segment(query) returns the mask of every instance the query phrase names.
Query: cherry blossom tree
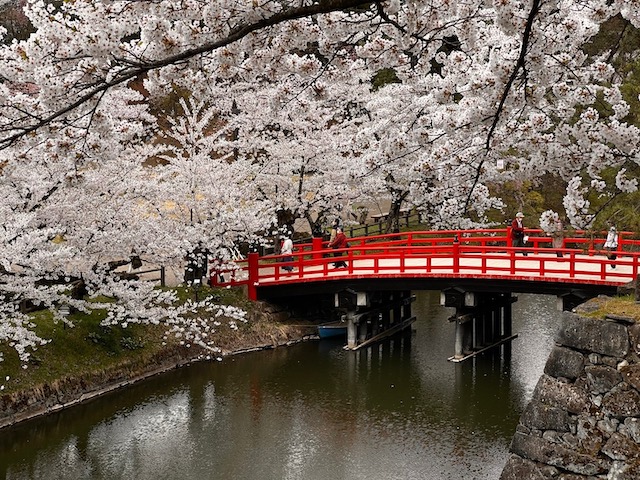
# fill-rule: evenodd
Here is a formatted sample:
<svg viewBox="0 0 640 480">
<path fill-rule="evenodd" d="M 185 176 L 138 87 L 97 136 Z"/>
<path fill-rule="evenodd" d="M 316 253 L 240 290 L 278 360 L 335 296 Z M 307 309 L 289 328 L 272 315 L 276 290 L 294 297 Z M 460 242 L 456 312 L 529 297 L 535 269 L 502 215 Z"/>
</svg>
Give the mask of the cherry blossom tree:
<svg viewBox="0 0 640 480">
<path fill-rule="evenodd" d="M 368 82 L 359 81 L 332 67 L 323 66 L 316 57 L 316 51 L 287 65 L 288 76 L 277 83 L 261 82 L 231 86 L 234 100 L 225 117 L 226 123 L 221 130 L 230 140 L 223 148 L 232 155 L 234 162 L 249 160 L 246 170 L 252 172 L 251 185 L 254 191 L 246 197 L 269 203 L 274 214 L 272 227 L 279 228 L 290 227 L 297 218 L 308 222 L 310 232 L 318 233 L 328 223 L 327 216 L 350 208 L 355 201 L 361 201 L 371 195 L 370 183 L 363 178 L 363 161 L 353 157 L 353 144 L 363 122 L 363 108 L 351 99 L 358 90 L 363 96 L 369 91 Z M 316 79 L 307 86 L 303 76 L 315 72 Z"/>
<path fill-rule="evenodd" d="M 606 54 L 590 58 L 582 48 L 608 18 L 618 15 L 635 28 L 640 27 L 640 3 L 636 0 L 462 0 L 394 0 L 363 3 L 352 0 L 216 0 L 53 2 L 30 0 L 24 10 L 35 30 L 25 41 L 3 41 L 0 58 L 0 170 L 3 250 L 0 254 L 0 341 L 12 343 L 25 360 L 38 341 L 26 317 L 16 313 L 16 301 L 28 299 L 56 309 L 63 303 L 81 309 L 91 308 L 81 299 L 69 297 L 67 281 L 82 278 L 90 295 L 104 294 L 116 300 L 106 305 L 109 323 L 162 322 L 179 335 L 211 347 L 209 324 L 184 313 L 195 306 L 176 307 L 170 294 L 115 273 L 109 262 L 126 261 L 134 252 L 147 262 L 179 270 L 193 249 L 204 248 L 214 253 L 277 227 L 284 211 L 313 223 L 326 214 L 375 195 L 390 194 L 396 207 L 404 203 L 417 207 L 434 227 L 462 227 L 486 224 L 486 213 L 508 200 L 489 196 L 490 186 L 549 173 L 563 177 L 568 185 L 564 203 L 568 221 L 580 228 L 594 219 L 587 193 L 635 192 L 640 131 L 626 120 L 630 109 Z M 393 82 L 372 88 L 380 71 L 393 72 Z M 168 98 L 181 98 L 170 112 L 154 108 Z M 229 310 L 231 317 L 242 318 L 241 312 Z"/>
</svg>

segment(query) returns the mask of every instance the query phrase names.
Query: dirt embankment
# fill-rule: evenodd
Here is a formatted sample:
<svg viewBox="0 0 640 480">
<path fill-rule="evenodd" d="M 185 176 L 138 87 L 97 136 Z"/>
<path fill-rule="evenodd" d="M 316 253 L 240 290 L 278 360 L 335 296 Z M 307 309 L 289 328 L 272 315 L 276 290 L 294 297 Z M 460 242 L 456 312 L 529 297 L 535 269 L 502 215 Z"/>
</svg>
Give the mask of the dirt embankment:
<svg viewBox="0 0 640 480">
<path fill-rule="evenodd" d="M 222 352 L 216 354 L 198 347 L 168 346 L 154 355 L 132 361 L 127 361 L 110 368 L 81 376 L 69 376 L 25 390 L 3 395 L 0 399 L 0 428 L 66 408 L 75 405 L 166 371 L 193 363 L 247 352 L 284 346 L 316 338 L 316 329 L 313 323 L 296 320 L 294 325 L 290 312 L 279 310 L 272 305 L 261 303 L 250 314 L 249 322 L 236 330 L 229 329 L 220 333 L 218 345 Z"/>
</svg>

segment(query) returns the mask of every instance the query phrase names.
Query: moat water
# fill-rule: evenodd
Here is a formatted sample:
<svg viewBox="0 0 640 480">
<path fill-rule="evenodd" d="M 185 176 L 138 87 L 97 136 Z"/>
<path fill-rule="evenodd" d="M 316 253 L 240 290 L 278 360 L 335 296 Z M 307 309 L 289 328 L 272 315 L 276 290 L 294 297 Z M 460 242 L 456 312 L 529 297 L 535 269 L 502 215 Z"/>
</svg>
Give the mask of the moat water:
<svg viewBox="0 0 640 480">
<path fill-rule="evenodd" d="M 458 364 L 447 361 L 454 349 L 454 325 L 447 321 L 453 310 L 440 307 L 438 292 L 418 292 L 412 311 L 418 316 L 413 332 L 360 352 L 343 351 L 341 341 L 316 341 L 228 358 L 221 362 L 203 363 L 175 370 L 76 407 L 0 431 L 0 477 L 9 480 L 43 479 L 230 480 L 341 480 L 404 480 L 497 479 L 509 454 L 508 448 L 519 418 L 543 370 L 559 320 L 555 297 L 522 294 L 514 305 L 513 332 L 519 335 L 510 346 Z"/>
</svg>

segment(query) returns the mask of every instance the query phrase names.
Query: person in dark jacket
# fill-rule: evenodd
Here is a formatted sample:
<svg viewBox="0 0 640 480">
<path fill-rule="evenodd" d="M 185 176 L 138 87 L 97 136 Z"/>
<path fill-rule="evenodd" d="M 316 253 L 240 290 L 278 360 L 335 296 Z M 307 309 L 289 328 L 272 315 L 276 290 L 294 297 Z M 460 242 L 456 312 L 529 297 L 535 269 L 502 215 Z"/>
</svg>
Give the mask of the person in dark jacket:
<svg viewBox="0 0 640 480">
<path fill-rule="evenodd" d="M 518 212 L 515 219 L 512 221 L 511 228 L 512 247 L 525 247 L 525 242 L 524 238 L 525 236 L 525 231 L 523 221 L 524 215 L 522 212 Z M 522 252 L 525 257 L 528 252 Z"/>
<path fill-rule="evenodd" d="M 336 230 L 336 236 L 328 245 L 330 248 L 339 249 L 347 248 L 348 245 L 346 235 L 343 233 L 342 228 L 338 227 Z M 346 261 L 338 260 L 333 264 L 335 268 L 342 268 L 347 267 Z M 335 252 L 333 257 L 339 257 L 341 256 L 346 252 Z"/>
</svg>

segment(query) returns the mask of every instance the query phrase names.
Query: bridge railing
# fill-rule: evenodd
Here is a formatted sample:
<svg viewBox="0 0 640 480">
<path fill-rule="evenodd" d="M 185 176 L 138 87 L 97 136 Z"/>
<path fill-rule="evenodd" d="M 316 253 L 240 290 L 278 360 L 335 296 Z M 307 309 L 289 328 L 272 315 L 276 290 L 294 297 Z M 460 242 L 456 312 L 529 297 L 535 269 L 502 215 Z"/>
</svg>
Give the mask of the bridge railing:
<svg viewBox="0 0 640 480">
<path fill-rule="evenodd" d="M 405 245 L 410 246 L 416 243 L 438 243 L 443 244 L 452 243 L 456 237 L 463 243 L 493 244 L 511 246 L 510 227 L 501 229 L 453 230 L 446 230 L 422 232 L 407 232 L 362 236 L 349 239 L 350 246 L 359 245 L 364 245 L 372 243 L 394 245 Z M 564 248 L 575 248 L 580 249 L 587 253 L 594 254 L 603 250 L 603 245 L 606 239 L 606 232 L 600 232 L 600 236 L 596 236 L 591 232 L 579 230 L 563 239 Z M 527 229 L 526 233 L 528 237 L 528 248 L 551 248 L 553 239 L 539 229 Z M 640 251 L 640 240 L 631 239 L 633 232 L 624 232 L 619 232 L 619 251 Z M 296 244 L 296 250 L 313 250 L 319 247 L 318 243 L 308 242 Z M 328 241 L 322 242 L 323 249 L 327 246 Z"/>
<path fill-rule="evenodd" d="M 447 230 L 424 232 L 408 232 L 381 234 L 349 238 L 348 241 L 351 247 L 373 245 L 378 247 L 391 246 L 414 246 L 427 244 L 432 245 L 445 244 L 452 244 L 456 236 L 462 241 L 483 244 L 493 244 L 493 243 L 505 245 L 508 240 L 505 229 L 498 229 L 488 230 Z M 300 243 L 295 246 L 296 252 L 302 252 L 311 251 L 328 248 L 328 242 L 320 239 L 314 239 L 314 242 Z"/>
<path fill-rule="evenodd" d="M 495 275 L 550 276 L 592 282 L 610 279 L 619 283 L 636 279 L 639 269 L 640 241 L 631 239 L 631 232 L 620 233 L 616 261 L 607 258 L 608 252 L 602 248 L 605 238 L 572 235 L 564 239 L 563 248 L 551 248 L 552 239 L 539 230 L 528 230 L 529 240 L 527 247 L 512 247 L 509 229 L 487 229 L 483 230 L 457 230 L 396 233 L 354 238 L 349 238 L 349 249 L 328 249 L 328 243 L 319 238 L 307 243 L 297 244 L 289 262 L 286 255 L 271 255 L 260 257 L 256 254 L 250 254 L 248 259 L 237 263 L 225 278 L 212 280 L 213 285 L 249 285 L 250 290 L 257 284 L 268 282 L 294 282 L 306 277 L 327 276 L 334 271 L 335 255 L 340 254 L 347 263 L 346 271 L 352 275 L 391 274 L 398 275 L 432 275 L 448 273 L 456 275 Z M 617 270 L 610 268 L 613 264 L 620 266 Z M 282 267 L 293 267 L 292 273 Z M 521 252 L 528 252 L 530 256 L 524 257 Z"/>
<path fill-rule="evenodd" d="M 606 257 L 611 253 L 603 250 L 599 251 L 592 250 L 587 253 L 580 249 L 564 248 L 506 247 L 487 244 L 483 245 L 465 245 L 461 243 L 447 245 L 430 244 L 409 246 L 391 245 L 358 245 L 342 249 L 328 249 L 306 253 L 302 252 L 294 252 L 292 261 L 284 261 L 283 255 L 259 259 L 259 267 L 285 267 L 289 266 L 295 268 L 303 267 L 303 274 L 305 267 L 318 266 L 334 263 L 336 259 L 336 254 L 342 254 L 344 260 L 372 260 L 379 263 L 384 260 L 398 259 L 403 260 L 425 256 L 429 256 L 431 261 L 440 258 L 449 258 L 480 259 L 484 264 L 488 260 L 503 260 L 507 257 L 530 262 L 538 262 L 543 265 L 550 262 L 566 262 L 579 256 L 584 264 L 612 265 L 613 261 Z M 640 253 L 636 252 L 617 252 L 616 265 L 633 265 L 633 259 L 638 257 Z M 522 256 L 523 251 L 529 254 L 545 254 L 548 256 Z M 381 264 L 374 267 L 358 267 L 362 269 L 385 268 Z M 439 268 L 450 269 L 455 264 L 451 263 Z M 397 270 L 397 264 L 388 268 Z M 563 257 L 557 257 L 555 253 L 561 253 Z M 505 270 L 505 267 L 496 267 L 500 270 Z"/>
</svg>

